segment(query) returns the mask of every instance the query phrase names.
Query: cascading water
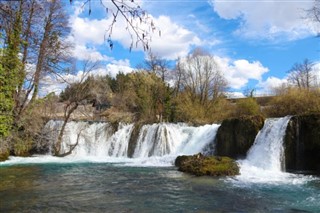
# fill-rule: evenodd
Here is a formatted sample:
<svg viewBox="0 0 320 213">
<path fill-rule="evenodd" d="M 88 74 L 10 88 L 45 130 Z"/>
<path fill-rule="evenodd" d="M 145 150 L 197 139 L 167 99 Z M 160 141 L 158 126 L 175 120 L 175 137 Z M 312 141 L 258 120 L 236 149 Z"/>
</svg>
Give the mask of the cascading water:
<svg viewBox="0 0 320 213">
<path fill-rule="evenodd" d="M 285 118 L 273 119 L 268 119 L 266 120 L 263 128 L 256 137 L 255 142 L 251 149 L 249 151 L 246 160 L 252 165 L 266 170 L 279 171 L 284 170 L 284 155 L 283 140 L 287 126 L 290 117 L 283 117 Z"/>
<path fill-rule="evenodd" d="M 72 121 L 72 122 L 67 123 L 63 137 L 63 142 L 61 145 L 61 153 L 69 152 L 70 146 L 79 143 L 72 152 L 71 156 L 84 157 L 88 156 L 103 157 L 126 157 L 127 155 L 128 142 L 133 128 L 133 124 L 126 125 L 120 123 L 117 131 L 115 133 L 112 127 L 109 123 L 101 122 L 76 122 Z M 62 125 L 62 121 L 49 121 L 45 127 L 45 133 L 49 134 L 51 143 L 52 142 L 56 141 L 57 137 Z"/>
<path fill-rule="evenodd" d="M 171 155 L 176 155 L 181 154 L 190 155 L 195 154 L 202 151 L 205 146 L 210 143 L 214 141 L 216 133 L 218 129 L 219 125 L 216 124 L 200 126 L 201 127 L 191 127 L 184 124 L 173 124 L 162 123 L 162 124 L 145 125 L 141 129 L 133 157 L 137 158 L 145 157 Z"/>
<path fill-rule="evenodd" d="M 266 119 L 263 129 L 259 132 L 252 147 L 250 149 L 247 154 L 247 158 L 244 160 L 239 160 L 240 168 L 240 172 L 241 174 L 238 178 L 242 180 L 253 182 L 268 182 L 274 180 L 274 182 L 280 181 L 288 177 L 287 173 L 281 172 L 285 169 L 284 166 L 284 152 L 283 141 L 288 123 L 291 117 L 287 116 L 288 117 L 278 118 Z"/>
<path fill-rule="evenodd" d="M 133 162 L 136 164 L 163 166 L 171 165 L 177 155 L 182 154 L 192 155 L 202 151 L 205 146 L 214 141 L 215 136 L 219 125 L 215 124 L 196 127 L 191 127 L 185 124 L 175 124 L 165 123 L 146 125 L 141 127 L 135 148 L 134 147 L 133 158 L 129 159 L 127 155 L 130 138 L 134 124 L 119 124 L 118 130 L 115 132 L 110 124 L 102 122 L 69 122 L 66 126 L 61 151 L 63 153 L 68 151 L 72 145 L 76 144 L 78 139 L 78 144 L 70 156 L 81 158 L 94 157 L 102 160 Z M 56 141 L 58 133 L 62 125 L 62 121 L 49 121 L 45 127 L 46 135 L 50 135 L 51 141 Z"/>
</svg>

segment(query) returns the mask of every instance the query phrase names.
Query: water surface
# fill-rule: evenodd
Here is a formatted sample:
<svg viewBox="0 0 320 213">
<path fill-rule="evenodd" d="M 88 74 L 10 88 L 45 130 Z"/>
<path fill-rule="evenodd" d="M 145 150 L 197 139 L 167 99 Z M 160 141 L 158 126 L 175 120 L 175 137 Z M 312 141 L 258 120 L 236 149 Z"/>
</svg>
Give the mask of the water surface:
<svg viewBox="0 0 320 213">
<path fill-rule="evenodd" d="M 196 177 L 178 172 L 175 167 L 133 167 L 120 163 L 37 163 L 39 164 L 7 165 L 0 166 L 0 212 L 320 212 L 320 179 L 304 176 L 296 176 L 295 178 L 301 181 L 255 182 L 247 181 L 240 178 L 224 178 Z"/>
</svg>

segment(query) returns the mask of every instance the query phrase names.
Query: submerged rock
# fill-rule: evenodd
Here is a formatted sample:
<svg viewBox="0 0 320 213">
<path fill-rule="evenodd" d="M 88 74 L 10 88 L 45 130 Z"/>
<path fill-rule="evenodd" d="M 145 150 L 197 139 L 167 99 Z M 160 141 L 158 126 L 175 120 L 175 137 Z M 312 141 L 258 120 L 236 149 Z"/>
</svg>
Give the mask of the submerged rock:
<svg viewBox="0 0 320 213">
<path fill-rule="evenodd" d="M 208 156 L 210 157 L 204 156 L 200 153 L 192 156 L 178 156 L 175 161 L 175 166 L 177 166 L 179 171 L 180 171 L 192 174 L 198 176 L 202 176 L 206 175 L 211 176 L 231 176 L 238 175 L 239 173 L 239 167 L 238 165 L 233 159 L 226 157 Z"/>
<path fill-rule="evenodd" d="M 285 166 L 287 171 L 313 171 L 319 173 L 320 171 L 320 114 L 311 114 L 305 115 L 293 116 L 290 120 L 286 131 L 286 135 L 284 140 L 285 156 Z"/>
<path fill-rule="evenodd" d="M 222 156 L 227 156 L 233 158 L 244 158 L 247 152 L 253 144 L 257 134 L 262 128 L 264 124 L 264 118 L 261 116 L 244 116 L 246 117 L 228 119 L 223 121 L 219 129 L 218 130 L 217 135 L 215 141 L 216 145 L 215 150 L 215 155 Z"/>
</svg>

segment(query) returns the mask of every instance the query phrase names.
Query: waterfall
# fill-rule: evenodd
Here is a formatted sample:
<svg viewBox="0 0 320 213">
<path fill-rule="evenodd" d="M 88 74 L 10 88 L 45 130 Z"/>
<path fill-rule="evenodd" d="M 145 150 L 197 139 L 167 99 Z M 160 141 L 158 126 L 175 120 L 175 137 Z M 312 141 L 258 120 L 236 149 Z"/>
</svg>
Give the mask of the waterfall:
<svg viewBox="0 0 320 213">
<path fill-rule="evenodd" d="M 284 167 L 285 158 L 284 153 L 283 141 L 288 123 L 291 117 L 287 116 L 282 118 L 274 118 L 266 119 L 263 129 L 257 134 L 255 141 L 253 145 L 248 152 L 245 160 L 239 160 L 241 176 L 238 178 L 247 180 L 249 179 L 255 181 L 262 181 L 279 180 L 288 177 L 282 172 L 285 168 Z"/>
<path fill-rule="evenodd" d="M 160 124 L 145 125 L 141 128 L 137 143 L 133 157 L 135 158 L 144 157 L 185 154 L 186 155 L 190 155 L 195 154 L 202 151 L 205 146 L 214 141 L 216 133 L 218 129 L 219 125 L 215 124 L 210 125 L 206 125 L 198 127 L 191 127 L 184 124 L 173 124 L 164 123 Z"/>
<path fill-rule="evenodd" d="M 202 151 L 206 146 L 214 141 L 219 125 L 215 124 L 196 127 L 189 126 L 183 123 L 177 124 L 165 123 L 145 125 L 141 127 L 131 160 L 135 161 L 143 159 L 160 158 L 168 163 L 168 160 L 172 162 L 175 157 L 182 154 L 191 155 Z M 88 157 L 96 157 L 99 159 L 124 159 L 128 160 L 128 150 L 131 134 L 133 130 L 134 124 L 119 124 L 117 131 L 114 131 L 113 126 L 106 122 L 86 122 L 80 121 L 78 122 L 72 121 L 67 123 L 64 134 L 61 149 L 62 153 L 67 152 L 72 145 L 76 144 L 78 139 L 78 144 L 70 156 L 83 158 Z M 60 129 L 62 125 L 62 121 L 55 121 L 51 120 L 46 125 L 43 132 L 49 139 L 52 142 L 56 141 Z"/>
<path fill-rule="evenodd" d="M 252 165 L 266 170 L 280 171 L 284 170 L 284 154 L 283 141 L 285 133 L 290 117 L 285 117 L 283 118 L 275 118 L 266 120 L 263 128 L 259 133 L 256 138 L 254 144 L 248 152 L 246 160 Z"/>
<path fill-rule="evenodd" d="M 76 156 L 81 157 L 85 156 L 106 157 L 106 156 L 113 157 L 127 157 L 128 142 L 133 128 L 133 124 L 124 124 L 120 123 L 117 131 L 114 132 L 113 128 L 109 123 L 103 122 L 86 122 L 80 121 L 78 122 L 72 121 L 67 123 L 63 137 L 63 142 L 61 146 L 61 153 L 68 152 L 70 146 L 76 144 L 79 139 L 78 144 L 72 152 L 72 156 Z M 49 135 L 50 141 L 52 142 L 56 141 L 57 137 L 62 125 L 63 121 L 49 121 L 45 127 L 45 134 Z"/>
</svg>

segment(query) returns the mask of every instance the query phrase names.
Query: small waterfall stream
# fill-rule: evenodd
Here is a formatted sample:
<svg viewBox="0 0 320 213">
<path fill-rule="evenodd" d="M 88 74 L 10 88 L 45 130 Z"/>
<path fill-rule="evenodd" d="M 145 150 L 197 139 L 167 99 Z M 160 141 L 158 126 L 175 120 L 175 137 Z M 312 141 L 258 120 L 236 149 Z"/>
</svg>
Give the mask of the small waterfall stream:
<svg viewBox="0 0 320 213">
<path fill-rule="evenodd" d="M 237 178 L 245 181 L 258 182 L 269 182 L 267 181 L 275 182 L 284 180 L 288 177 L 288 173 L 281 172 L 285 170 L 284 165 L 284 152 L 283 141 L 288 123 L 291 117 L 287 116 L 282 118 L 274 118 L 266 119 L 263 129 L 257 134 L 255 141 L 253 145 L 248 152 L 245 160 L 239 160 L 240 167 L 240 171 L 241 175 Z"/>
<path fill-rule="evenodd" d="M 263 128 L 256 137 L 254 144 L 248 152 L 247 156 L 246 161 L 252 165 L 266 170 L 279 171 L 284 171 L 284 154 L 283 141 L 285 133 L 290 117 L 284 117 L 282 118 L 275 118 L 266 120 Z"/>
</svg>

